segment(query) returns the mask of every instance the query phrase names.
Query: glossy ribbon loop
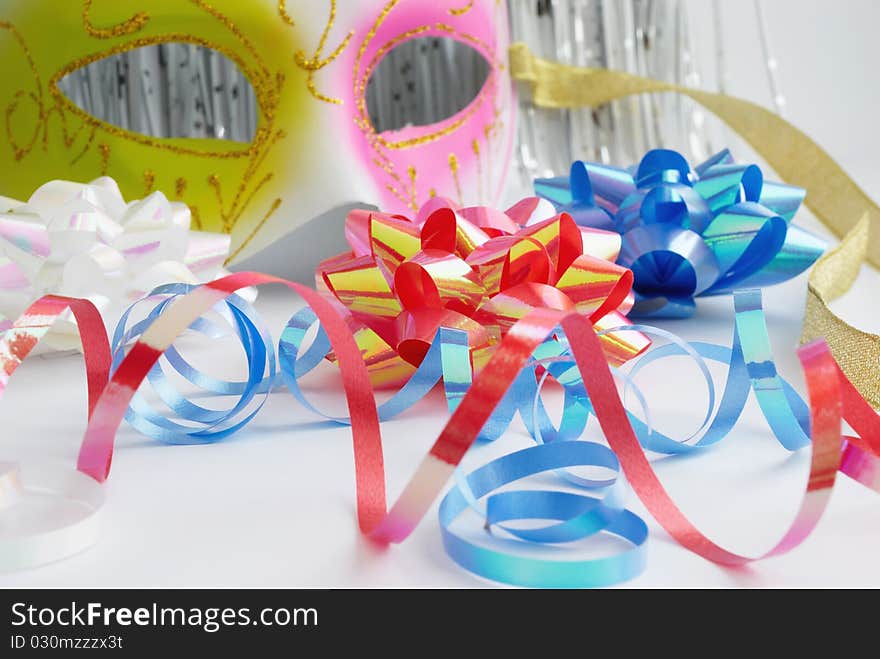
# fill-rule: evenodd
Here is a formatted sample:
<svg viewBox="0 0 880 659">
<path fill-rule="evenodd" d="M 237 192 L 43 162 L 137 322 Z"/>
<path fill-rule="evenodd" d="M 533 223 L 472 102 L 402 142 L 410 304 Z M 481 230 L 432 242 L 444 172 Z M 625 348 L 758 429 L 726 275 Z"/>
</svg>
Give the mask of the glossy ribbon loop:
<svg viewBox="0 0 880 659">
<path fill-rule="evenodd" d="M 364 358 L 346 313 L 337 303 L 301 285 L 255 273 L 238 273 L 200 287 L 158 290 L 146 319 L 116 333 L 121 345 L 140 336 L 117 364 L 108 384 L 102 388 L 100 380 L 108 376 L 109 345 L 87 340 L 92 411 L 78 461 L 79 469 L 102 482 L 109 473 L 116 431 L 139 387 L 180 334 L 192 328 L 212 337 L 219 331 L 201 316 L 213 308 L 230 320 L 245 349 L 268 359 L 267 342 L 251 309 L 230 295 L 242 287 L 281 282 L 301 295 L 309 306 L 292 317 L 281 344 L 282 373 L 295 396 L 298 378 L 332 354 L 341 374 L 351 417 L 337 420 L 352 424 L 359 523 L 363 532 L 380 543 L 403 541 L 442 492 L 467 450 L 479 436 L 497 437 L 509 425 L 518 410 L 541 444 L 493 461 L 468 476 L 460 475 L 439 508 L 444 544 L 455 561 L 482 576 L 522 585 L 549 586 L 602 586 L 635 576 L 644 566 L 645 524 L 623 506 L 623 482 L 616 478 L 618 465 L 651 514 L 683 545 L 709 559 L 730 565 L 750 561 L 711 542 L 683 515 L 661 485 L 645 455 L 646 448 L 672 453 L 702 450 L 722 439 L 735 424 L 751 387 L 777 439 L 791 451 L 812 443 L 811 473 L 804 500 L 794 524 L 768 555 L 786 552 L 804 539 L 819 520 L 839 469 L 867 486 L 877 488 L 880 420 L 846 380 L 822 343 L 800 350 L 810 397 L 809 406 L 775 373 L 757 291 L 736 294 L 736 322 L 732 349 L 704 344 L 689 345 L 659 330 L 632 325 L 608 333 L 638 332 L 672 340 L 637 360 L 628 374 L 613 371 L 597 328 L 580 312 L 540 308 L 532 310 L 510 328 L 482 370 L 473 376 L 467 332 L 442 327 L 433 339 L 404 400 L 444 379 L 452 416 L 392 508 L 386 507 L 384 465 L 377 408 Z M 651 428 L 649 407 L 633 381 L 641 364 L 675 354 L 690 354 L 711 384 L 703 359 L 726 361 L 730 367 L 717 412 L 711 417 L 712 403 L 697 436 L 678 441 Z M 630 543 L 630 549 L 595 560 L 574 560 L 564 547 L 600 533 L 616 535 Z M 543 472 L 553 471 L 584 492 L 506 489 L 509 483 Z M 551 377 L 566 391 L 563 415 L 556 430 L 540 400 L 541 382 Z M 230 396 L 269 388 L 264 370 L 249 367 L 249 381 L 229 384 Z M 485 517 L 481 525 L 492 537 L 464 533 L 456 520 L 470 507 Z M 588 414 L 595 414 L 611 449 L 581 439 Z M 644 421 L 623 406 L 615 380 L 638 394 Z M 48 308 L 52 319 L 77 302 L 48 297 L 34 308 Z M 17 335 L 28 337 L 45 330 L 45 313 L 38 322 L 23 318 Z M 597 466 L 611 471 L 612 478 L 585 479 L 572 469 Z M 194 384 L 207 382 L 209 390 L 220 385 L 184 368 L 182 373 Z M 841 419 L 845 417 L 860 436 L 842 438 Z M 321 324 L 312 343 L 304 347 L 304 338 L 315 321 Z M 540 560 L 523 543 L 547 545 Z M 544 520 L 544 527 L 522 526 L 519 522 Z M 391 414 L 403 404 L 399 399 L 381 414 Z M 5 338 L 5 354 L 20 355 Z"/>
<path fill-rule="evenodd" d="M 787 280 L 808 268 L 823 253 L 823 242 L 790 223 L 804 196 L 804 190 L 777 183 L 766 183 L 758 166 L 735 163 L 726 149 L 691 170 L 684 158 L 675 151 L 659 149 L 647 152 L 633 174 L 628 170 L 578 161 L 573 164 L 566 189 L 564 177 L 535 180 L 536 194 L 551 201 L 560 212 L 567 212 L 581 225 L 616 230 L 623 238 L 618 263 L 634 271 L 636 303 L 632 313 L 642 316 L 687 317 L 693 313 L 696 296 L 727 294 L 742 288 L 767 286 Z"/>
<path fill-rule="evenodd" d="M 25 465 L 3 462 L 0 466 L 0 571 L 26 568 L 66 558 L 92 546 L 99 539 L 100 515 L 104 501 L 104 490 L 93 480 L 69 467 L 60 467 L 54 464 Z M 103 321 L 96 307 L 87 300 L 45 296 L 29 306 L 23 315 L 8 329 L 0 342 L 0 398 L 5 393 L 10 378 L 55 323 L 72 313 L 82 334 L 88 392 L 88 414 L 91 418 L 109 375 L 110 365 L 110 352 Z"/>
<path fill-rule="evenodd" d="M 506 532 L 526 541 L 548 543 L 570 542 L 603 532 L 618 536 L 633 545 L 629 550 L 603 558 L 587 560 L 573 560 L 570 555 L 558 558 L 537 558 L 527 553 L 518 541 L 490 542 L 490 538 L 481 541 L 453 530 L 454 521 L 469 507 L 461 486 L 455 485 L 440 503 L 439 513 L 443 542 L 448 554 L 461 566 L 482 577 L 516 585 L 534 587 L 593 587 L 611 585 L 637 576 L 644 568 L 648 528 L 638 516 L 621 508 L 618 502 L 609 505 L 594 497 L 557 491 L 517 490 L 491 494 L 496 490 L 533 474 L 580 466 L 616 467 L 617 460 L 606 447 L 591 442 L 573 441 L 541 445 L 516 452 L 493 461 L 468 475 L 465 482 L 476 499 L 488 496 L 487 521 L 490 526 L 517 520 L 556 520 L 558 524 L 538 530 L 515 530 L 505 527 Z"/>
<path fill-rule="evenodd" d="M 247 379 L 241 383 L 219 380 L 203 373 L 186 360 L 174 345 L 170 346 L 148 374 L 147 379 L 166 410 L 157 409 L 140 393 L 135 395 L 126 414 L 126 420 L 143 434 L 167 443 L 177 444 L 210 443 L 231 435 L 254 418 L 264 403 L 275 380 L 276 366 L 275 350 L 271 336 L 248 303 L 235 294 L 217 305 L 216 311 L 226 320 L 241 343 L 247 360 Z M 125 348 L 135 341 L 157 317 L 166 312 L 178 297 L 193 290 L 192 284 L 161 285 L 142 301 L 155 303 L 145 317 L 128 328 L 128 323 L 138 304 L 126 310 L 115 330 L 111 348 L 113 356 L 112 365 L 114 372 L 125 356 Z M 216 410 L 197 404 L 176 389 L 166 373 L 167 367 L 206 394 L 217 396 L 238 396 L 237 402 L 227 410 Z M 217 338 L 227 333 L 217 323 L 199 318 L 189 328 L 208 338 Z M 168 418 L 168 412 L 179 420 Z"/>
</svg>

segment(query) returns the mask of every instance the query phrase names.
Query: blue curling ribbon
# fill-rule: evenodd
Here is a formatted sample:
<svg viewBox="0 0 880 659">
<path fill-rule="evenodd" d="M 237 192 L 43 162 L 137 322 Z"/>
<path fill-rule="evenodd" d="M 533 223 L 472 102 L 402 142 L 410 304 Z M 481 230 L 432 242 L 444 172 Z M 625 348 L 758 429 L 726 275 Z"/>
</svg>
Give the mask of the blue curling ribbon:
<svg viewBox="0 0 880 659">
<path fill-rule="evenodd" d="M 415 373 L 390 399 L 378 406 L 379 421 L 387 421 L 408 410 L 418 402 L 437 384 L 442 381 L 449 411 L 454 411 L 472 383 L 472 370 L 466 331 L 450 328 L 439 328 L 434 340 Z M 330 343 L 311 309 L 306 307 L 295 314 L 284 328 L 279 346 L 279 363 L 282 377 L 288 389 L 301 404 L 314 413 L 341 424 L 350 424 L 350 416 L 339 417 L 325 414 L 310 403 L 297 382 L 321 363 L 330 353 Z M 489 441 L 498 438 L 509 425 L 517 409 L 515 403 L 517 391 L 510 391 L 483 430 L 479 438 Z M 298 356 L 310 328 L 317 325 L 316 337 L 302 356 Z"/>
<path fill-rule="evenodd" d="M 494 549 L 469 540 L 452 530 L 452 524 L 469 505 L 460 485 L 455 485 L 440 503 L 439 516 L 444 547 L 451 558 L 464 568 L 482 577 L 513 585 L 536 587 L 593 587 L 610 585 L 633 578 L 643 571 L 646 558 L 645 552 L 648 530 L 643 520 L 633 513 L 594 497 L 558 491 L 528 490 L 491 494 L 501 487 L 538 473 L 578 466 L 596 466 L 620 468 L 612 451 L 603 445 L 585 441 L 563 441 L 527 448 L 492 461 L 466 476 L 466 486 L 477 500 L 490 494 L 486 520 L 488 528 L 515 520 L 555 520 L 557 524 L 537 531 L 519 532 L 518 537 L 503 544 L 504 549 Z M 618 536 L 633 544 L 629 550 L 609 557 L 586 560 L 555 560 L 518 554 L 516 543 L 557 543 L 585 538 L 603 531 Z"/>
<path fill-rule="evenodd" d="M 239 296 L 232 295 L 213 308 L 230 326 L 242 345 L 248 363 L 248 379 L 241 382 L 225 381 L 212 378 L 193 367 L 173 345 L 149 372 L 147 379 L 167 411 L 160 411 L 150 404 L 140 392 L 135 395 L 124 418 L 146 436 L 171 444 L 211 443 L 227 437 L 239 430 L 255 417 L 270 392 L 276 371 L 276 360 L 272 339 L 253 308 Z M 173 284 L 158 287 L 142 300 L 128 308 L 117 325 L 111 343 L 113 373 L 125 357 L 125 348 L 138 338 L 155 319 L 179 296 L 187 293 L 196 287 L 186 284 Z M 215 410 L 196 404 L 177 390 L 169 380 L 166 368 L 170 368 L 207 394 L 217 396 L 238 396 L 237 402 L 227 410 Z M 211 339 L 230 333 L 215 322 L 200 317 L 190 329 Z M 145 318 L 127 327 L 134 310 L 143 303 L 154 303 Z M 177 419 L 169 418 L 168 413 Z"/>
<path fill-rule="evenodd" d="M 638 166 L 627 170 L 596 163 L 573 162 L 569 176 L 534 180 L 536 194 L 552 202 L 559 211 L 569 212 L 579 225 L 615 231 L 622 235 L 622 245 L 618 263 L 633 270 L 636 304 L 630 315 L 645 317 L 689 317 L 695 310 L 694 297 L 727 294 L 735 290 L 766 286 L 786 281 L 807 269 L 824 252 L 824 242 L 790 222 L 805 196 L 802 189 L 779 183 L 765 182 L 759 166 L 735 163 L 726 148 L 692 170 L 685 159 L 675 151 L 659 149 L 647 152 Z"/>
<path fill-rule="evenodd" d="M 549 471 L 564 473 L 574 466 L 599 466 L 619 470 L 600 449 L 610 450 L 594 442 L 559 438 L 494 460 L 466 476 L 457 471 L 455 483 L 441 503 L 439 513 L 443 542 L 448 554 L 456 563 L 482 577 L 510 584 L 537 587 L 590 587 L 611 585 L 635 577 L 644 569 L 646 526 L 640 518 L 622 506 L 619 490 L 602 498 L 586 494 L 529 490 L 497 492 L 500 488 L 533 475 Z M 809 444 L 809 407 L 790 385 L 778 375 L 772 357 L 759 289 L 734 292 L 735 318 L 732 348 L 706 343 L 687 343 L 667 332 L 642 325 L 628 328 L 669 339 L 671 343 L 652 349 L 634 362 L 626 382 L 629 387 L 639 369 L 666 356 L 687 355 L 697 363 L 709 389 L 710 401 L 701 430 L 681 442 L 658 432 L 629 411 L 627 415 L 643 448 L 670 456 L 709 450 L 729 434 L 743 410 L 752 390 L 776 439 L 788 450 L 796 450 Z M 542 346 L 537 353 L 555 352 L 559 358 L 546 367 L 576 404 L 565 404 L 561 426 L 585 424 L 592 408 L 576 366 L 564 346 L 564 335 L 558 346 Z M 553 553 L 537 559 L 525 543 L 557 544 L 585 538 L 598 533 L 608 533 L 627 540 L 632 548 L 612 556 L 582 561 L 553 557 Z M 453 523 L 468 507 L 484 515 L 487 529 L 502 528 L 508 538 L 478 541 L 453 530 Z M 714 390 L 705 359 L 728 364 L 727 379 L 714 415 Z M 500 524 L 514 520 L 534 522 L 552 520 L 552 525 L 523 532 Z M 567 478 L 568 482 L 591 490 L 590 485 Z M 621 481 L 611 478 L 602 484 L 617 487 Z M 580 418 L 565 419 L 566 414 Z"/>
<path fill-rule="evenodd" d="M 648 530 L 644 521 L 625 507 L 626 486 L 615 454 L 606 446 L 583 438 L 593 409 L 563 332 L 558 328 L 552 338 L 540 345 L 481 431 L 482 440 L 494 440 L 506 431 L 518 413 L 537 445 L 495 459 L 469 474 L 457 469 L 452 487 L 439 504 L 442 541 L 453 561 L 479 576 L 514 585 L 544 587 L 602 587 L 636 577 L 645 567 Z M 735 320 L 731 347 L 687 342 L 664 330 L 640 325 L 605 330 L 609 332 L 635 330 L 668 341 L 634 360 L 627 369 L 611 369 L 628 396 L 634 393 L 641 415 L 628 409 L 627 415 L 644 449 L 671 455 L 707 451 L 731 433 L 752 391 L 776 439 L 789 451 L 809 445 L 809 407 L 775 369 L 758 289 L 734 292 Z M 239 430 L 253 418 L 279 379 L 306 409 L 322 414 L 306 397 L 298 381 L 330 356 L 330 343 L 308 306 L 293 315 L 282 333 L 276 362 L 272 339 L 251 305 L 235 295 L 213 308 L 227 326 L 202 317 L 190 329 L 211 339 L 232 333 L 240 341 L 247 359 L 247 378 L 242 381 L 217 380 L 197 370 L 173 346 L 147 377 L 166 411 L 151 406 L 140 394 L 133 400 L 125 419 L 149 436 L 168 443 L 204 443 L 220 440 Z M 688 356 L 700 368 L 710 399 L 700 429 L 684 439 L 671 438 L 652 427 L 647 399 L 634 383 L 638 371 L 657 360 L 676 355 Z M 442 381 L 449 410 L 453 412 L 473 382 L 466 332 L 440 327 L 424 359 L 408 382 L 379 408 L 380 419 L 388 420 L 410 408 Z M 135 306 L 126 311 L 113 335 L 113 369 L 120 363 L 126 348 L 191 285 L 160 286 L 139 304 L 152 304 L 143 319 L 131 322 Z M 614 535 L 630 544 L 627 550 L 597 559 L 573 560 L 571 551 L 560 553 L 560 545 L 587 540 L 600 534 Z M 210 395 L 237 396 L 234 406 L 219 412 L 195 403 L 171 385 L 168 369 Z M 557 427 L 542 402 L 542 385 L 552 377 L 564 390 L 563 412 Z M 558 475 L 565 489 L 508 489 L 513 483 L 548 472 Z M 484 530 L 467 536 L 456 521 L 469 509 L 478 514 Z M 724 388 L 718 397 L 706 360 L 728 364 Z M 585 478 L 573 470 L 584 467 L 605 469 L 607 478 Z M 334 422 L 348 424 L 349 418 L 323 415 Z M 543 546 L 544 554 L 535 554 L 534 546 Z M 544 524 L 523 526 L 524 521 Z"/>
</svg>

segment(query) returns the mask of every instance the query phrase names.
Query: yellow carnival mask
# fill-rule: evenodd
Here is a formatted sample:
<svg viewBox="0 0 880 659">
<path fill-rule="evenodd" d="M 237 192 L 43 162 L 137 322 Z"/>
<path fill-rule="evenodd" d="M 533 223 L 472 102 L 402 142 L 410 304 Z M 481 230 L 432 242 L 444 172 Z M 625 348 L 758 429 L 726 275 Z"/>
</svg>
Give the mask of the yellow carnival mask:
<svg viewBox="0 0 880 659">
<path fill-rule="evenodd" d="M 105 174 L 117 179 L 124 197 L 140 197 L 156 189 L 191 206 L 196 228 L 232 234 L 231 262 L 249 256 L 300 224 L 344 203 L 367 202 L 390 211 L 411 211 L 435 194 L 463 204 L 492 203 L 500 194 L 512 144 L 513 120 L 511 85 L 504 63 L 508 43 L 505 3 L 494 0 L 164 0 L 5 0 L 0 7 L 0 60 L 4 65 L 4 83 L 0 88 L 3 129 L 0 133 L 0 194 L 24 199 L 47 179 L 90 180 Z M 106 57 L 146 46 L 181 42 L 217 50 L 237 65 L 254 90 L 258 117 L 254 137 L 249 144 L 211 139 L 153 137 L 111 125 L 79 108 L 58 89 L 58 81 L 70 73 Z M 404 41 L 429 36 L 453 38 L 478 51 L 491 65 L 486 83 L 471 103 L 451 117 L 427 126 L 409 126 L 393 133 L 375 130 L 364 102 L 367 83 L 380 60 Z"/>
</svg>

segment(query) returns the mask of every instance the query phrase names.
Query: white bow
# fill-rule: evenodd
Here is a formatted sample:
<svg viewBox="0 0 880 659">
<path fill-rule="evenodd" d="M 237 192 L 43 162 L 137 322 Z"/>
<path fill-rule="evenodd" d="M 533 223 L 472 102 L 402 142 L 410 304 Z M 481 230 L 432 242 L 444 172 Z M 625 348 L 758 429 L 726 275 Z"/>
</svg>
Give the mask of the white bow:
<svg viewBox="0 0 880 659">
<path fill-rule="evenodd" d="M 212 280 L 226 272 L 222 267 L 230 246 L 229 235 L 190 230 L 191 216 L 189 208 L 183 203 L 171 202 L 160 192 L 126 203 L 112 177 L 101 177 L 87 184 L 57 180 L 48 182 L 35 191 L 26 203 L 0 197 L 0 333 L 6 330 L 28 305 L 46 293 L 89 299 L 97 306 L 108 328 L 112 330 L 125 308 L 158 285 L 170 283 L 199 283 Z M 49 350 L 79 349 L 80 345 L 72 315 L 59 320 L 42 343 Z"/>
</svg>

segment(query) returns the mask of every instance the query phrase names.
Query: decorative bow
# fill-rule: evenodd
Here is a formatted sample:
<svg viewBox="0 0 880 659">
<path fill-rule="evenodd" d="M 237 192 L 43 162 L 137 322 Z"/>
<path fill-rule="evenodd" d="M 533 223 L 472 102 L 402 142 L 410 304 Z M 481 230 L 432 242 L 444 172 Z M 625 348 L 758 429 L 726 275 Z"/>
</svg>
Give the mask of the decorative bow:
<svg viewBox="0 0 880 659">
<path fill-rule="evenodd" d="M 570 176 L 535 180 L 536 193 L 573 217 L 578 225 L 617 231 L 623 239 L 618 263 L 633 270 L 636 300 L 633 315 L 664 317 L 689 317 L 695 310 L 694 297 L 727 294 L 735 289 L 762 287 L 786 281 L 807 269 L 824 252 L 824 242 L 790 222 L 804 198 L 805 190 L 780 183 L 766 182 L 758 165 L 736 164 L 726 148 L 691 171 L 687 161 L 676 151 L 658 149 L 647 152 L 637 167 L 626 170 L 596 163 L 573 162 Z"/>
<path fill-rule="evenodd" d="M 614 233 L 577 225 L 568 213 L 554 214 L 549 205 L 536 198 L 524 199 L 506 212 L 486 207 L 459 208 L 446 199 L 435 198 L 422 207 L 416 219 L 356 209 L 347 217 L 345 232 L 351 251 L 321 262 L 316 273 L 317 284 L 350 312 L 352 326 L 376 385 L 396 385 L 422 362 L 440 326 L 467 332 L 473 371 L 479 371 L 507 330 L 535 307 L 581 311 L 603 330 L 630 324 L 624 314 L 632 307 L 632 272 L 614 263 L 620 249 L 620 237 Z M 608 360 L 617 365 L 640 353 L 650 344 L 647 338 L 634 331 L 601 335 Z"/>
<path fill-rule="evenodd" d="M 111 328 L 128 305 L 159 285 L 172 282 L 198 283 L 210 280 L 223 273 L 221 267 L 229 249 L 229 235 L 190 231 L 190 211 L 185 204 L 170 201 L 160 192 L 155 192 L 143 199 L 126 203 L 112 177 L 102 177 L 87 184 L 56 180 L 48 182 L 35 191 L 26 204 L 0 196 L 0 336 L 33 300 L 49 293 L 88 299 L 98 307 L 107 326 Z M 80 345 L 73 318 L 68 315 L 55 325 L 46 342 L 51 349 L 73 349 Z"/>
</svg>

